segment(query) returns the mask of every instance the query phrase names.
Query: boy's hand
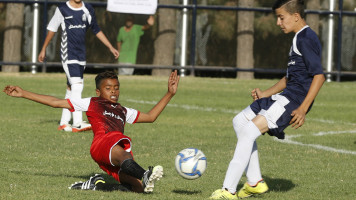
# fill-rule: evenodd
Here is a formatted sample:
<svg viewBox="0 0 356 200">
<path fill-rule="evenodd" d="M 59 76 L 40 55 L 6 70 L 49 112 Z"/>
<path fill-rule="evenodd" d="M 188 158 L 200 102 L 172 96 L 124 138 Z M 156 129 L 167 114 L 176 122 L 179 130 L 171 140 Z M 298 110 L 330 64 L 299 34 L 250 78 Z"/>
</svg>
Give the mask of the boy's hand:
<svg viewBox="0 0 356 200">
<path fill-rule="evenodd" d="M 304 112 L 302 108 L 298 107 L 300 108 L 298 108 L 292 112 L 291 116 L 293 116 L 293 117 L 289 124 L 292 124 L 292 128 L 293 127 L 296 129 L 300 127 L 304 124 L 305 120 L 306 112 Z"/>
<path fill-rule="evenodd" d="M 147 23 L 149 26 L 153 26 L 155 21 L 154 17 L 152 15 L 147 19 Z"/>
<path fill-rule="evenodd" d="M 4 92 L 8 95 L 14 97 L 23 97 L 23 91 L 20 87 L 16 86 L 13 86 L 9 85 L 5 87 L 3 91 Z"/>
<path fill-rule="evenodd" d="M 256 88 L 252 90 L 251 93 L 251 97 L 252 97 L 254 101 L 262 97 L 262 93 L 260 89 L 258 88 Z"/>
<path fill-rule="evenodd" d="M 118 59 L 119 55 L 119 51 L 113 47 L 112 47 L 108 50 L 110 50 L 113 55 L 114 55 L 115 59 Z"/>
<path fill-rule="evenodd" d="M 45 59 L 45 51 L 41 51 L 39 54 L 38 59 L 39 62 L 43 62 Z"/>
<path fill-rule="evenodd" d="M 168 82 L 168 92 L 172 94 L 173 95 L 175 95 L 177 91 L 179 81 L 180 77 L 181 76 L 177 75 L 177 70 L 173 71 L 175 72 L 171 72 Z"/>
</svg>

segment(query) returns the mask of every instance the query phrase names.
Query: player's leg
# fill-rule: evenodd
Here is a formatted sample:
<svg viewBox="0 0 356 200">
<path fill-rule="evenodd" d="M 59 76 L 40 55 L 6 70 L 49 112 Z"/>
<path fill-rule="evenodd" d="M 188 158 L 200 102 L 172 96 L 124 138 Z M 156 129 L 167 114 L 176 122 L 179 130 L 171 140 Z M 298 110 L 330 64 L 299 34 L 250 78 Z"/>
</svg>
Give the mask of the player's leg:
<svg viewBox="0 0 356 200">
<path fill-rule="evenodd" d="M 63 64 L 63 67 L 65 71 L 69 82 L 71 86 L 71 94 L 70 98 L 74 98 L 78 99 L 82 98 L 82 93 L 84 86 L 84 82 L 83 75 L 85 67 L 85 66 L 77 64 L 65 64 L 67 63 Z M 91 125 L 87 123 L 83 122 L 83 116 L 81 111 L 76 111 L 74 112 L 73 113 L 73 121 L 72 130 L 73 132 L 77 132 L 89 130 L 91 129 Z"/>
<path fill-rule="evenodd" d="M 72 115 L 70 111 L 67 109 L 62 109 L 62 113 L 59 128 L 58 126 L 58 130 L 71 131 L 72 131 L 72 128 L 70 124 L 71 116 Z M 67 80 L 67 87 L 65 97 L 65 99 L 69 99 L 71 96 L 71 91 L 70 86 Z"/>
<path fill-rule="evenodd" d="M 238 183 L 250 160 L 251 155 L 255 141 L 261 134 L 261 132 L 267 128 L 267 122 L 264 124 L 260 124 L 260 119 L 256 125 L 255 119 L 265 118 L 262 116 L 257 116 L 253 120 L 248 122 L 241 130 L 238 135 L 238 140 L 233 158 L 230 163 L 227 171 L 223 186 L 225 188 L 232 194 L 236 192 L 236 188 Z"/>
<path fill-rule="evenodd" d="M 255 184 L 262 179 L 259 162 L 257 146 L 257 142 L 255 141 L 253 145 L 252 154 L 251 152 L 250 160 L 247 167 L 245 171 L 246 173 L 248 183 L 253 185 Z M 256 117 L 256 115 L 249 106 L 233 118 L 233 126 L 237 136 L 245 125 L 254 118 Z"/>
<path fill-rule="evenodd" d="M 153 191 L 154 186 L 155 182 L 161 178 L 163 174 L 163 168 L 160 166 L 153 167 L 149 167 L 149 170 L 145 170 L 139 165 L 133 159 L 132 155 L 126 151 L 118 144 L 112 149 L 111 154 L 111 160 L 112 164 L 116 166 L 120 166 L 120 170 L 119 174 L 121 183 L 125 183 L 131 185 L 134 192 L 144 192 L 148 193 Z"/>
<path fill-rule="evenodd" d="M 234 128 L 237 128 L 237 124 L 244 125 L 236 131 L 238 139 L 233 158 L 230 162 L 227 170 L 222 189 L 216 191 L 211 195 L 210 199 L 225 199 L 223 198 L 232 199 L 237 199 L 236 190 L 238 183 L 250 160 L 250 159 L 255 141 L 261 134 L 260 128 L 256 126 L 256 124 L 252 121 L 246 120 L 245 123 L 234 123 Z M 236 117 L 233 119 L 236 120 Z M 240 115 L 240 117 L 244 115 Z M 267 122 L 266 125 L 267 128 Z"/>
</svg>

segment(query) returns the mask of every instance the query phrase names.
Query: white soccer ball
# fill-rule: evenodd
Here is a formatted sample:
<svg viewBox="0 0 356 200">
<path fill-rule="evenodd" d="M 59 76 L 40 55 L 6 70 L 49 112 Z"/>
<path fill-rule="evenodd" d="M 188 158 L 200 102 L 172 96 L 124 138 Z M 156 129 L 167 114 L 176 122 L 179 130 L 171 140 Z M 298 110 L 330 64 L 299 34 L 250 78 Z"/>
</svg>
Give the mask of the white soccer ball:
<svg viewBox="0 0 356 200">
<path fill-rule="evenodd" d="M 207 161 L 206 157 L 203 152 L 198 149 L 194 148 L 186 148 L 179 152 L 175 160 L 175 166 L 178 173 L 180 175 L 184 178 L 192 180 L 192 179 L 196 179 L 202 176 L 202 175 L 206 169 L 207 165 Z"/>
</svg>

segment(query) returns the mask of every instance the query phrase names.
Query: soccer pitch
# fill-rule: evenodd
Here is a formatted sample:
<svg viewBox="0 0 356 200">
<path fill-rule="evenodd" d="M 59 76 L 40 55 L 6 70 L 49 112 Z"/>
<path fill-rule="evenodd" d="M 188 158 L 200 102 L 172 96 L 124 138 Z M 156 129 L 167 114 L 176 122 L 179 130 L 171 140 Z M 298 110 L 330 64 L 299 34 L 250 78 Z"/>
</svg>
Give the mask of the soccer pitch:
<svg viewBox="0 0 356 200">
<path fill-rule="evenodd" d="M 74 191 L 67 188 L 76 181 L 84 181 L 96 173 L 105 174 L 90 157 L 89 150 L 93 135 L 91 131 L 80 133 L 72 133 L 56 131 L 61 113 L 61 109 L 55 109 L 23 99 L 12 98 L 1 92 L 0 133 L 0 199 L 207 199 L 211 193 L 222 186 L 226 170 L 233 154 L 237 139 L 232 127 L 232 117 L 252 102 L 250 91 L 256 87 L 265 89 L 275 84 L 278 80 L 243 80 L 183 77 L 181 81 L 176 95 L 155 123 L 126 125 L 125 134 L 132 138 L 134 157 L 139 164 L 146 168 L 150 165 L 163 165 L 165 176 L 155 185 L 154 192 L 150 195 L 120 192 Z M 356 95 L 354 82 L 339 83 L 333 82 L 324 84 L 304 125 L 298 130 L 286 128 L 287 138 L 283 142 L 267 135 L 258 138 L 259 152 L 262 174 L 270 189 L 268 193 L 257 197 L 262 199 L 356 199 L 355 185 L 356 181 Z M 119 102 L 125 106 L 147 112 L 166 93 L 168 77 L 134 76 L 130 77 L 119 77 L 121 85 Z M 8 74 L 0 73 L 0 88 L 8 84 L 18 85 L 33 92 L 52 95 L 60 98 L 64 97 L 66 80 L 65 74 Z M 181 150 L 188 147 L 194 147 L 203 151 L 207 158 L 207 169 L 204 175 L 196 180 L 185 180 L 176 173 L 174 165 L 175 156 Z M 94 75 L 85 75 L 83 97 L 95 96 Z M 240 180 L 239 189 L 247 179 Z M 109 181 L 114 181 L 105 175 Z"/>
</svg>

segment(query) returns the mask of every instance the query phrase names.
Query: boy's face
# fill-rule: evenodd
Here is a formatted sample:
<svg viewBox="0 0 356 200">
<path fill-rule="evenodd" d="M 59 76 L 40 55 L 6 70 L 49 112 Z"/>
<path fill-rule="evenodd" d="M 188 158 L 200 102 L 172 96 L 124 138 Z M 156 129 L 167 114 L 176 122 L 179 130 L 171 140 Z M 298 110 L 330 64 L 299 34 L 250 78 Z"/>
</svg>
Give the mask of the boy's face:
<svg viewBox="0 0 356 200">
<path fill-rule="evenodd" d="M 96 89 L 96 92 L 97 96 L 101 97 L 114 103 L 117 103 L 118 101 L 120 92 L 119 87 L 119 81 L 116 79 L 105 79 L 101 81 L 99 89 Z"/>
<path fill-rule="evenodd" d="M 296 30 L 298 19 L 299 21 L 298 14 L 291 14 L 287 12 L 284 8 L 284 6 L 281 7 L 275 10 L 275 11 L 277 18 L 277 25 L 281 28 L 284 33 L 297 32 Z"/>
</svg>

